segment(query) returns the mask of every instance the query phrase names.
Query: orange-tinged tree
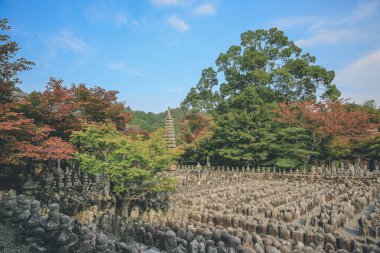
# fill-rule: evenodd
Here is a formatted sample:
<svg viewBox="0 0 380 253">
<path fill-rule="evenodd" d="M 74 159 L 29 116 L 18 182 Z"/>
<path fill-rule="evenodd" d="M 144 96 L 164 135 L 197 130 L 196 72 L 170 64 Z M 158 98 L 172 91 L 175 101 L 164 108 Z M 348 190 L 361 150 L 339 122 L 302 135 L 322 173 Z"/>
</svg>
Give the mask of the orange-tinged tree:
<svg viewBox="0 0 380 253">
<path fill-rule="evenodd" d="M 284 123 L 289 126 L 297 126 L 306 129 L 310 136 L 312 141 L 312 146 L 309 148 L 313 151 L 319 150 L 325 158 L 334 157 L 342 157 L 348 155 L 352 150 L 354 143 L 362 142 L 367 140 L 372 137 L 370 130 L 374 128 L 374 124 L 370 122 L 370 115 L 364 111 L 355 110 L 351 110 L 345 100 L 321 102 L 309 101 L 290 103 L 279 103 L 280 109 L 276 111 L 278 115 L 277 121 Z"/>
<path fill-rule="evenodd" d="M 210 115 L 203 113 L 199 112 L 183 116 L 179 121 L 180 134 L 179 136 L 180 142 L 183 146 L 186 151 L 184 156 L 192 157 L 190 159 L 201 160 L 205 158 L 208 162 L 208 154 L 204 148 L 206 143 L 212 136 L 214 132 L 215 128 L 215 124 L 213 119 Z"/>
<path fill-rule="evenodd" d="M 60 137 L 64 140 L 69 140 L 70 136 L 73 131 L 79 131 L 83 129 L 85 125 L 109 121 L 114 123 L 119 130 L 123 130 L 132 117 L 125 110 L 124 104 L 117 101 L 117 91 L 107 91 L 99 87 L 91 88 L 87 88 L 83 83 L 77 86 L 73 85 L 69 88 L 64 85 L 62 80 L 51 79 L 46 86 L 45 92 L 33 92 L 27 97 L 22 110 L 28 117 L 35 119 L 37 124 L 45 124 L 55 128 L 51 135 Z"/>
<path fill-rule="evenodd" d="M 67 140 L 70 133 L 81 128 L 81 123 L 79 119 L 79 106 L 74 100 L 74 96 L 72 91 L 64 86 L 63 85 L 63 81 L 51 79 L 46 86 L 45 92 L 32 92 L 27 98 L 21 110 L 29 117 L 34 119 L 37 124 L 44 125 L 48 125 L 54 128 L 53 134 Z"/>
<path fill-rule="evenodd" d="M 109 121 L 113 122 L 118 130 L 125 130 L 127 123 L 129 123 L 131 119 L 131 115 L 127 112 L 125 107 L 123 103 L 117 101 L 117 97 L 118 91 L 112 90 L 108 91 L 100 87 L 88 88 L 83 84 L 79 84 L 78 86 L 74 85 L 71 86 L 70 90 L 73 94 L 75 103 L 78 104 L 81 115 L 87 120 L 91 122 L 102 122 Z"/>
<path fill-rule="evenodd" d="M 15 102 L 0 106 L 0 146 L 2 147 L 2 151 L 0 154 L 0 164 L 24 164 L 28 161 L 33 160 L 37 160 L 42 161 L 51 160 L 66 159 L 71 158 L 75 150 L 71 144 L 58 137 L 49 137 L 49 134 L 54 130 L 50 127 L 45 125 L 41 126 L 36 125 L 33 119 L 28 118 L 22 113 L 14 111 L 20 104 L 19 102 Z"/>
</svg>

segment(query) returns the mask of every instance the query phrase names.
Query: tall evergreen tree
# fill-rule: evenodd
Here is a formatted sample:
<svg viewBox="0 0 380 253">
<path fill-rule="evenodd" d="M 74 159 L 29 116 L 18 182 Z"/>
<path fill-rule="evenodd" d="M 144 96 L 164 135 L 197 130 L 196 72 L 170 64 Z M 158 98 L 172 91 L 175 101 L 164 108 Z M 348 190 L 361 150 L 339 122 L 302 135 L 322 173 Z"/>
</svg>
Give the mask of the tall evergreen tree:
<svg viewBox="0 0 380 253">
<path fill-rule="evenodd" d="M 241 41 L 240 45 L 231 46 L 226 53 L 221 53 L 216 62 L 219 72 L 223 72 L 226 82 L 221 85 L 221 96 L 226 97 L 238 94 L 248 86 L 252 86 L 257 87 L 259 92 L 268 89 L 272 91 L 273 99 L 278 102 L 297 101 L 307 100 L 316 98 L 317 89 L 323 90 L 322 98 L 335 99 L 339 97 L 340 93 L 332 82 L 335 75 L 334 71 L 329 71 L 321 66 L 315 65 L 316 58 L 307 53 L 302 54 L 302 49 L 297 46 L 284 35 L 284 33 L 276 28 L 272 28 L 268 30 L 247 31 L 241 34 Z"/>
<path fill-rule="evenodd" d="M 268 155 L 274 151 L 278 159 L 284 155 L 271 149 L 274 148 L 278 150 L 286 147 L 285 142 L 290 141 L 288 136 L 290 129 L 278 132 L 282 128 L 276 127 L 279 123 L 274 120 L 273 110 L 278 107 L 278 103 L 285 103 L 308 100 L 317 98 L 317 91 L 323 90 L 321 98 L 332 101 L 338 100 L 340 93 L 332 82 L 335 74 L 321 66 L 315 64 L 316 58 L 307 53 L 303 53 L 301 49 L 286 37 L 283 32 L 275 28 L 267 30 L 248 31 L 241 34 L 241 45 L 233 45 L 224 53 L 220 54 L 216 61 L 218 72 L 223 75 L 224 82 L 220 84 L 216 78 L 216 72 L 211 68 L 203 70 L 201 79 L 196 87 L 191 89 L 181 106 L 194 111 L 201 111 L 212 112 L 216 125 L 216 129 L 211 142 L 205 143 L 213 163 L 246 164 L 259 165 L 267 162 L 269 158 L 277 159 Z M 306 156 L 303 144 L 296 137 L 295 141 L 298 146 L 294 148 L 293 160 Z M 296 164 L 295 160 L 289 161 L 277 160 L 278 163 L 289 167 Z M 302 137 L 304 131 L 297 131 L 293 134 L 298 134 Z M 279 142 L 275 146 L 273 142 Z"/>
<path fill-rule="evenodd" d="M 217 127 L 211 143 L 211 150 L 212 162 L 221 164 L 240 165 L 259 165 L 264 163 L 268 158 L 270 151 L 270 145 L 274 138 L 274 134 L 271 132 L 274 104 L 266 103 L 259 95 L 255 87 L 249 86 L 244 89 L 239 95 L 233 96 L 222 103 L 218 109 L 215 118 Z"/>
<path fill-rule="evenodd" d="M 34 63 L 23 58 L 14 59 L 18 50 L 20 49 L 17 43 L 13 41 L 11 41 L 10 36 L 5 32 L 12 28 L 8 25 L 8 20 L 3 18 L 0 22 L 0 28 L 1 32 L 0 37 L 0 97 L 0 104 L 3 104 L 12 101 L 12 94 L 15 89 L 15 85 L 21 82 L 17 76 L 18 72 L 30 69 Z"/>
<path fill-rule="evenodd" d="M 181 108 L 195 113 L 198 112 L 209 113 L 213 112 L 218 105 L 220 101 L 220 96 L 218 91 L 215 91 L 218 85 L 217 72 L 210 67 L 203 70 L 199 81 L 195 88 L 191 88 L 189 93 L 181 104 Z"/>
</svg>

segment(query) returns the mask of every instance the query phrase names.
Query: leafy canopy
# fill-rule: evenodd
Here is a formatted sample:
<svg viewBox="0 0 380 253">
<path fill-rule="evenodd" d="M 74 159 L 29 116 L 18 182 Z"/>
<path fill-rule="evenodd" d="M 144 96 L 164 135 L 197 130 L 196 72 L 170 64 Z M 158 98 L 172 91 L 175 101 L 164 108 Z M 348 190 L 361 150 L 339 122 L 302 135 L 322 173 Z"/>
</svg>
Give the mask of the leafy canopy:
<svg viewBox="0 0 380 253">
<path fill-rule="evenodd" d="M 34 120 L 26 117 L 23 113 L 16 112 L 17 108 L 14 108 L 20 105 L 17 101 L 6 105 L 0 106 L 0 144 L 1 148 L 0 157 L 0 164 L 24 164 L 31 159 L 40 161 L 64 159 L 71 158 L 75 151 L 71 144 L 64 141 L 61 138 L 49 136 L 53 129 L 46 125 L 39 125 L 35 124 Z"/>
<path fill-rule="evenodd" d="M 66 87 L 62 80 L 58 80 L 51 78 L 43 92 L 33 92 L 27 97 L 22 109 L 26 116 L 35 120 L 37 124 L 45 124 L 50 126 L 55 130 L 51 133 L 67 141 L 72 132 L 81 130 L 83 123 L 103 123 L 107 121 L 113 122 L 119 130 L 124 130 L 131 117 L 129 113 L 125 111 L 124 104 L 117 101 L 117 91 L 110 90 L 108 91 L 99 87 L 87 88 L 85 84 L 76 85 L 72 84 L 71 87 Z"/>
<path fill-rule="evenodd" d="M 220 105 L 215 115 L 216 129 L 211 142 L 211 153 L 214 161 L 220 164 L 249 165 L 256 165 L 261 164 L 268 159 L 270 151 L 270 144 L 274 139 L 274 135 L 271 131 L 274 104 L 266 103 L 259 95 L 254 87 L 250 86 L 245 88 L 240 94 L 231 97 Z"/>
<path fill-rule="evenodd" d="M 331 99 L 335 99 L 341 95 L 332 82 L 335 75 L 333 71 L 329 71 L 322 67 L 314 64 L 316 58 L 307 53 L 302 54 L 302 50 L 286 37 L 283 32 L 274 27 L 268 30 L 247 31 L 241 34 L 241 44 L 232 46 L 224 53 L 220 54 L 216 62 L 219 72 L 223 72 L 226 82 L 221 84 L 221 96 L 226 97 L 238 94 L 248 86 L 255 86 L 259 91 L 267 89 L 273 91 L 271 98 L 278 102 L 295 101 L 302 101 L 316 98 L 318 88 L 324 90 L 322 97 Z"/>
<path fill-rule="evenodd" d="M 261 29 L 242 33 L 240 44 L 231 46 L 225 53 L 221 53 L 216 60 L 217 71 L 221 74 L 224 80 L 222 83 L 218 83 L 217 72 L 210 68 L 204 69 L 197 85 L 191 89 L 181 106 L 191 112 L 205 112 L 213 116 L 216 127 L 210 141 L 206 143 L 198 150 L 202 150 L 204 156 L 211 155 L 213 164 L 259 165 L 266 164 L 270 161 L 282 167 L 290 167 L 306 162 L 311 155 L 316 155 L 316 146 L 308 151 L 309 145 L 301 140 L 306 134 L 305 130 L 275 121 L 274 109 L 278 108 L 278 103 L 287 103 L 308 101 L 319 97 L 331 101 L 335 101 L 339 98 L 340 93 L 332 82 L 335 74 L 321 66 L 315 64 L 316 58 L 307 53 L 303 53 L 301 49 L 286 37 L 283 32 L 275 28 L 267 30 Z M 290 159 L 286 160 L 281 150 L 287 149 L 289 142 L 295 142 Z M 291 133 L 300 135 L 295 139 L 291 138 Z"/>
<path fill-rule="evenodd" d="M 278 115 L 277 120 L 278 121 L 294 127 L 301 127 L 305 130 L 311 141 L 309 149 L 312 151 L 319 152 L 324 157 L 333 157 L 337 158 L 346 156 L 352 152 L 355 143 L 368 141 L 371 137 L 370 130 L 377 126 L 369 121 L 371 117 L 366 111 L 351 110 L 349 105 L 343 100 L 337 100 L 335 101 L 319 102 L 311 101 L 297 102 L 286 104 L 281 102 L 280 109 L 276 111 Z"/>
<path fill-rule="evenodd" d="M 0 104 L 9 102 L 13 100 L 13 93 L 15 90 L 15 85 L 21 82 L 17 75 L 20 71 L 29 70 L 34 63 L 23 58 L 14 59 L 16 55 L 20 48 L 16 42 L 10 40 L 10 36 L 5 32 L 11 28 L 8 24 L 8 19 L 0 19 L 0 32 L 1 30 L 0 39 Z"/>
<path fill-rule="evenodd" d="M 170 190 L 174 186 L 172 181 L 167 178 L 162 174 L 162 169 L 169 168 L 176 155 L 173 151 L 167 149 L 163 136 L 163 130 L 161 129 L 151 134 L 150 138 L 147 139 L 142 136 L 133 138 L 117 131 L 111 124 L 89 125 L 85 130 L 72 133 L 71 141 L 77 148 L 78 152 L 75 155 L 75 160 L 79 162 L 80 169 L 86 171 L 93 173 L 101 173 L 107 175 L 114 186 L 112 190 L 120 192 L 128 191 L 131 195 L 136 196 L 152 191 L 159 191 Z"/>
<path fill-rule="evenodd" d="M 181 104 L 181 108 L 192 111 L 193 113 L 200 112 L 205 113 L 209 113 L 213 112 L 218 105 L 221 99 L 218 91 L 214 91 L 218 84 L 217 73 L 210 67 L 203 70 L 199 81 L 195 88 L 191 88 L 189 93 Z"/>
</svg>

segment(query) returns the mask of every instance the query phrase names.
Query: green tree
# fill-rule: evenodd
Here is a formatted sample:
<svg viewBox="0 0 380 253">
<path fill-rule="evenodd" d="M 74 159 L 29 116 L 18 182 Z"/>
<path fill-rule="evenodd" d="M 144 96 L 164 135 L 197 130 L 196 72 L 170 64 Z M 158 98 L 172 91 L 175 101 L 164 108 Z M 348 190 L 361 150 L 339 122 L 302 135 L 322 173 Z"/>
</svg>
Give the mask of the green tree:
<svg viewBox="0 0 380 253">
<path fill-rule="evenodd" d="M 215 120 L 217 127 L 210 146 L 212 161 L 220 164 L 241 165 L 261 165 L 268 159 L 270 152 L 270 144 L 274 139 L 274 135 L 271 130 L 272 126 L 273 109 L 275 104 L 266 103 L 258 94 L 255 87 L 249 86 L 244 89 L 239 95 L 232 96 L 221 104 L 216 113 Z"/>
<path fill-rule="evenodd" d="M 215 108 L 216 108 L 220 101 L 220 96 L 218 91 L 214 91 L 218 84 L 217 73 L 210 67 L 203 70 L 199 81 L 196 87 L 191 88 L 189 93 L 181 104 L 181 108 L 185 110 L 189 110 L 192 112 L 199 112 L 208 113 L 213 112 Z"/>
<path fill-rule="evenodd" d="M 12 28 L 8 24 L 8 19 L 0 19 L 0 28 L 1 32 L 0 37 L 0 97 L 0 104 L 3 104 L 12 101 L 12 94 L 15 90 L 15 85 L 21 82 L 17 76 L 18 72 L 31 69 L 31 67 L 34 63 L 23 58 L 14 59 L 18 50 L 20 49 L 17 43 L 10 40 L 10 36 L 4 33 Z"/>
<path fill-rule="evenodd" d="M 271 145 L 271 149 L 273 152 L 270 158 L 272 159 L 271 164 L 277 167 L 284 168 L 300 168 L 305 166 L 309 159 L 310 155 L 318 155 L 318 153 L 314 151 L 310 150 L 311 141 L 305 129 L 300 127 L 283 127 L 278 130 L 275 141 Z"/>
<path fill-rule="evenodd" d="M 380 136 L 376 136 L 367 144 L 365 150 L 367 155 L 369 155 L 378 160 L 380 159 Z"/>
<path fill-rule="evenodd" d="M 148 133 L 152 132 L 164 126 L 166 115 L 167 117 L 167 111 L 162 112 L 157 114 L 150 112 L 139 111 L 135 111 L 128 107 L 127 106 L 126 111 L 132 116 L 132 120 L 129 123 L 127 127 L 129 131 L 135 132 L 140 133 L 138 132 Z M 183 109 L 179 108 L 171 108 L 171 114 L 175 121 L 183 116 L 187 113 Z M 178 124 L 175 123 L 175 132 L 178 133 L 179 131 Z"/>
<path fill-rule="evenodd" d="M 216 62 L 219 72 L 223 72 L 226 82 L 221 84 L 220 90 L 223 97 L 226 97 L 238 94 L 248 86 L 252 86 L 256 87 L 258 92 L 264 91 L 266 95 L 270 94 L 273 95 L 272 99 L 278 102 L 297 101 L 307 100 L 316 98 L 317 89 L 325 90 L 321 97 L 331 99 L 335 99 L 339 97 L 340 93 L 332 82 L 335 75 L 333 71 L 329 71 L 322 67 L 314 64 L 316 58 L 307 53 L 302 54 L 302 50 L 286 37 L 283 32 L 274 27 L 268 30 L 247 31 L 241 34 L 241 44 L 230 47 L 226 53 L 221 53 Z M 273 93 L 266 93 L 265 89 L 273 90 Z"/>
<path fill-rule="evenodd" d="M 74 132 L 71 138 L 71 142 L 76 146 L 78 151 L 75 155 L 75 160 L 79 162 L 79 169 L 93 173 L 101 173 L 107 175 L 113 185 L 113 190 L 119 192 L 126 192 L 130 195 L 137 197 L 149 192 L 171 190 L 174 186 L 173 181 L 167 178 L 161 173 L 164 169 L 169 167 L 175 157 L 175 153 L 167 148 L 163 136 L 163 130 L 159 130 L 155 132 L 147 139 L 140 137 L 132 138 L 117 131 L 112 125 L 90 125 L 84 131 Z"/>
<path fill-rule="evenodd" d="M 278 159 L 274 162 L 288 166 L 301 156 L 306 157 L 302 144 L 298 142 L 303 135 L 303 131 L 294 131 L 301 136 L 292 141 L 297 141 L 297 147 L 295 147 L 292 161 L 282 161 L 284 154 L 277 152 L 278 158 L 268 155 L 272 153 L 273 141 L 279 141 L 278 145 L 283 146 L 289 140 L 290 129 L 282 131 L 279 123 L 274 120 L 273 110 L 278 107 L 278 103 L 284 103 L 309 100 L 317 98 L 317 91 L 322 93 L 321 98 L 328 100 L 335 101 L 339 98 L 340 93 L 332 82 L 335 73 L 315 64 L 316 58 L 307 53 L 303 53 L 301 49 L 286 37 L 282 31 L 274 28 L 267 30 L 248 31 L 241 34 L 241 45 L 233 45 L 225 53 L 221 53 L 216 61 L 218 72 L 223 75 L 224 82 L 219 85 L 216 72 L 210 68 L 202 72 L 201 80 L 196 87 L 191 89 L 181 106 L 190 110 L 212 112 L 216 125 L 216 130 L 211 142 L 206 142 L 204 147 L 212 154 L 213 163 L 246 164 L 258 165 L 267 163 L 269 159 Z M 215 89 L 219 87 L 219 93 Z M 217 97 L 217 103 L 213 103 Z"/>
</svg>

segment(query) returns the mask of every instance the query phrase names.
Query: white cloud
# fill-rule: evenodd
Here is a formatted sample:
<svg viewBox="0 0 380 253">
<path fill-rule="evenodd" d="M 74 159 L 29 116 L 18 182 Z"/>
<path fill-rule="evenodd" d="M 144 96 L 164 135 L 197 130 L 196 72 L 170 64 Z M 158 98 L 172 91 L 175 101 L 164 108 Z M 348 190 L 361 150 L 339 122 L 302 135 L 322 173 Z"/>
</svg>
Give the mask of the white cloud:
<svg viewBox="0 0 380 253">
<path fill-rule="evenodd" d="M 353 11 L 350 16 L 346 19 L 343 20 L 343 22 L 352 23 L 356 23 L 367 17 L 368 17 L 377 12 L 379 7 L 380 7 L 380 2 L 378 1 L 371 1 L 369 2 L 363 3 L 358 6 Z"/>
<path fill-rule="evenodd" d="M 139 77 L 143 75 L 141 71 L 137 69 L 132 68 L 127 66 L 123 63 L 119 62 L 113 62 L 109 64 L 108 63 L 108 68 L 115 71 L 119 71 L 124 72 L 129 75 L 132 76 L 137 76 Z"/>
<path fill-rule="evenodd" d="M 71 33 L 70 31 L 64 31 L 66 30 L 59 32 L 59 34 L 51 36 L 49 40 L 49 43 L 58 48 L 60 48 L 64 49 L 78 53 L 84 54 L 88 54 L 91 52 L 90 48 L 85 41 Z"/>
<path fill-rule="evenodd" d="M 380 105 L 380 72 L 379 74 L 380 66 L 380 49 L 377 49 L 369 54 L 354 61 L 348 65 L 342 70 L 337 72 L 335 82 L 343 90 L 347 90 L 346 94 L 343 91 L 343 95 L 348 95 L 348 96 L 352 98 L 358 102 L 363 102 L 371 99 L 376 100 L 377 104 Z"/>
<path fill-rule="evenodd" d="M 50 68 L 56 68 L 56 62 L 65 62 L 65 64 L 68 64 L 68 68 L 73 65 L 78 66 L 87 64 L 91 57 L 93 57 L 96 52 L 82 39 L 74 34 L 69 30 L 62 30 L 56 34 L 53 34 L 49 36 L 39 35 L 40 40 L 45 46 L 44 52 L 40 57 L 41 64 L 42 63 Z M 66 55 L 72 54 L 69 61 L 66 57 L 62 57 L 63 54 Z"/>
<path fill-rule="evenodd" d="M 124 69 L 124 65 L 121 63 L 111 63 L 107 66 L 112 70 L 118 70 L 116 71 L 122 70 Z"/>
<path fill-rule="evenodd" d="M 200 5 L 194 9 L 193 13 L 196 15 L 212 15 L 216 14 L 216 8 L 214 4 L 210 3 L 208 3 Z"/>
<path fill-rule="evenodd" d="M 177 15 L 173 15 L 167 19 L 168 24 L 174 28 L 179 31 L 185 31 L 189 29 L 190 28 L 188 24 Z"/>
<path fill-rule="evenodd" d="M 354 30 L 346 29 L 326 30 L 325 28 L 321 28 L 315 33 L 313 37 L 306 39 L 301 39 L 294 42 L 300 47 L 305 46 L 311 46 L 313 45 L 322 43 L 327 44 L 335 44 L 344 41 L 352 40 L 358 37 L 358 33 Z"/>
<path fill-rule="evenodd" d="M 125 70 L 127 74 L 131 76 L 135 76 L 139 77 L 143 76 L 142 71 L 137 69 L 130 68 L 126 68 L 126 70 Z"/>
<path fill-rule="evenodd" d="M 151 3 L 157 6 L 165 6 L 178 5 L 179 3 L 179 1 L 177 0 L 151 0 Z"/>
<path fill-rule="evenodd" d="M 185 88 L 183 87 L 175 87 L 173 88 L 169 88 L 168 91 L 169 93 L 174 94 L 182 94 L 185 90 Z"/>
<path fill-rule="evenodd" d="M 104 22 L 106 19 L 106 10 L 108 9 L 104 2 L 96 2 L 98 3 L 92 2 L 92 4 L 88 6 L 86 10 L 85 9 L 86 16 L 90 21 L 95 23 L 100 22 Z"/>
<path fill-rule="evenodd" d="M 368 36 L 372 36 L 374 31 L 365 27 L 360 26 L 359 21 L 367 19 L 377 12 L 380 6 L 380 1 L 368 1 L 357 6 L 353 10 L 349 16 L 338 16 L 331 18 L 308 19 L 308 17 L 298 17 L 281 19 L 284 23 L 285 28 L 302 23 L 313 21 L 308 30 L 312 33 L 309 38 L 303 38 L 296 41 L 296 44 L 300 46 L 312 46 L 316 44 L 332 44 L 349 42 L 360 39 L 364 40 Z"/>
<path fill-rule="evenodd" d="M 116 26 L 120 29 L 126 26 L 127 26 L 128 22 L 128 16 L 124 13 L 119 13 L 115 15 L 114 19 Z"/>
<path fill-rule="evenodd" d="M 133 18 L 126 13 L 128 13 L 127 9 L 123 8 L 124 7 L 117 6 L 111 1 L 95 1 L 85 9 L 85 14 L 88 20 L 92 23 L 107 23 L 114 24 L 117 28 L 121 29 L 128 26 L 132 23 Z"/>
<path fill-rule="evenodd" d="M 327 21 L 328 20 L 322 19 L 324 20 L 320 20 L 316 22 L 315 22 L 309 27 L 309 31 L 314 31 L 322 28 L 326 25 Z"/>
</svg>

